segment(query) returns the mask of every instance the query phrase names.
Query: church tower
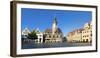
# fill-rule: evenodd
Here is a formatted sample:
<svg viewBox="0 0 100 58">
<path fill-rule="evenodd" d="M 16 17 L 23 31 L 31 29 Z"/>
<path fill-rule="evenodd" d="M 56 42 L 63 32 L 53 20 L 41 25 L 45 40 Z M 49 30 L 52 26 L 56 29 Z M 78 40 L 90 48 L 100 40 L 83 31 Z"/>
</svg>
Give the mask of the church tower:
<svg viewBox="0 0 100 58">
<path fill-rule="evenodd" d="M 56 18 L 55 16 L 52 26 L 52 34 L 56 34 L 55 33 L 57 29 L 57 23 Z"/>
</svg>

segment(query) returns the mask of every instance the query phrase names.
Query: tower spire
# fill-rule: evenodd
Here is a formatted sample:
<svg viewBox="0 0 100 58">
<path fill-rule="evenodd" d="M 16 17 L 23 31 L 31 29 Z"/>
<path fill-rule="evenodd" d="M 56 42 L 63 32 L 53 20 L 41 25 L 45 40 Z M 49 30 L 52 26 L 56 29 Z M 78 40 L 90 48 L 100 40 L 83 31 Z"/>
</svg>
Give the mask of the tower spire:
<svg viewBox="0 0 100 58">
<path fill-rule="evenodd" d="M 54 19 L 53 23 L 57 24 L 57 21 L 55 16 Z"/>
<path fill-rule="evenodd" d="M 56 18 L 55 16 L 53 21 L 52 28 L 52 32 L 54 35 L 57 29 L 57 23 Z"/>
</svg>

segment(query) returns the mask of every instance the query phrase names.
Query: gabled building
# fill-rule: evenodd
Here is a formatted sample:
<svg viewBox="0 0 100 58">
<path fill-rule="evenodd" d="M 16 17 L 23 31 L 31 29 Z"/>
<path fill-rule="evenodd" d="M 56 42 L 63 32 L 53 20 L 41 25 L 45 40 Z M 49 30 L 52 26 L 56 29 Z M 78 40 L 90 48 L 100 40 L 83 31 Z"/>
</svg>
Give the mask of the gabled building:
<svg viewBox="0 0 100 58">
<path fill-rule="evenodd" d="M 57 23 L 57 21 L 55 17 L 54 20 L 52 24 L 52 28 L 47 28 L 44 32 L 45 42 L 53 42 L 51 43 L 56 42 L 62 42 L 63 34 L 60 28 L 58 28 Z"/>
<path fill-rule="evenodd" d="M 81 42 L 82 38 L 82 30 L 84 29 L 77 29 L 73 31 L 69 33 L 68 33 L 67 37 L 67 41 L 70 42 Z"/>
<path fill-rule="evenodd" d="M 63 34 L 60 28 L 58 28 L 57 23 L 57 21 L 55 17 L 54 20 L 52 24 L 52 28 L 47 28 L 42 34 L 42 31 L 41 33 L 39 29 L 35 29 L 35 32 L 37 36 L 37 39 L 34 40 L 34 42 L 40 43 L 44 42 L 46 43 L 50 42 L 48 43 L 52 42 L 50 43 L 58 42 L 62 42 L 63 40 Z M 28 28 L 25 28 L 22 32 L 22 38 L 27 38 L 28 34 L 31 33 Z"/>
<path fill-rule="evenodd" d="M 27 38 L 28 34 L 32 32 L 27 28 L 26 27 L 23 31 L 22 29 L 22 38 Z"/>
<path fill-rule="evenodd" d="M 66 38 L 67 38 L 67 42 L 92 42 L 92 23 L 86 23 L 82 29 L 77 29 L 71 32 L 69 32 Z"/>
<path fill-rule="evenodd" d="M 90 23 L 86 23 L 84 26 L 82 33 L 82 41 L 85 42 L 92 42 L 92 24 Z"/>
<path fill-rule="evenodd" d="M 43 43 L 43 33 L 39 31 L 41 30 L 37 29 L 35 30 L 37 37 L 37 39 L 35 41 L 38 43 Z"/>
</svg>

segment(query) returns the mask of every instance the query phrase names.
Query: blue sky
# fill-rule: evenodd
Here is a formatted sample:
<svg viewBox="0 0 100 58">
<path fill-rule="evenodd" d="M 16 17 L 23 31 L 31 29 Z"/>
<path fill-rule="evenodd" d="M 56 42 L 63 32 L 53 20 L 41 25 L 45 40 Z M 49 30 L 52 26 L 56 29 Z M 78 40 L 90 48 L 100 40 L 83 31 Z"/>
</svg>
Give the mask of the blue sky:
<svg viewBox="0 0 100 58">
<path fill-rule="evenodd" d="M 88 22 L 91 22 L 92 16 L 92 12 L 90 11 L 81 11 L 67 10 L 55 10 L 51 9 L 53 10 L 45 9 L 36 9 L 26 8 L 22 8 L 21 11 L 21 20 L 22 18 L 21 26 L 22 30 L 27 27 L 32 31 L 34 29 L 39 28 L 40 31 L 43 32 L 48 28 L 52 28 L 52 24 L 54 19 L 54 17 L 56 17 L 58 24 L 57 26 L 61 29 L 65 37 L 69 32 L 70 32 L 76 29 L 83 28 L 84 24 Z"/>
</svg>

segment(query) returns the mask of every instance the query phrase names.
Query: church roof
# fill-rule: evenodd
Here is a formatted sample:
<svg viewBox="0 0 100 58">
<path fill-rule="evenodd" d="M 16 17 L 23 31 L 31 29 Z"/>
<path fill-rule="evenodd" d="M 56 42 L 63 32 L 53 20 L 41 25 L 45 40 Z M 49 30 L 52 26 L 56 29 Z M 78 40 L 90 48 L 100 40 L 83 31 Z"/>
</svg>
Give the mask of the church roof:
<svg viewBox="0 0 100 58">
<path fill-rule="evenodd" d="M 62 32 L 60 28 L 57 28 L 56 33 L 62 33 Z"/>
<path fill-rule="evenodd" d="M 43 32 L 48 33 L 52 33 L 52 30 L 49 28 L 48 28 Z"/>
<path fill-rule="evenodd" d="M 44 31 L 46 33 L 52 33 L 52 29 L 49 28 Z M 55 33 L 62 33 L 61 29 L 59 28 L 57 28 Z"/>
</svg>

